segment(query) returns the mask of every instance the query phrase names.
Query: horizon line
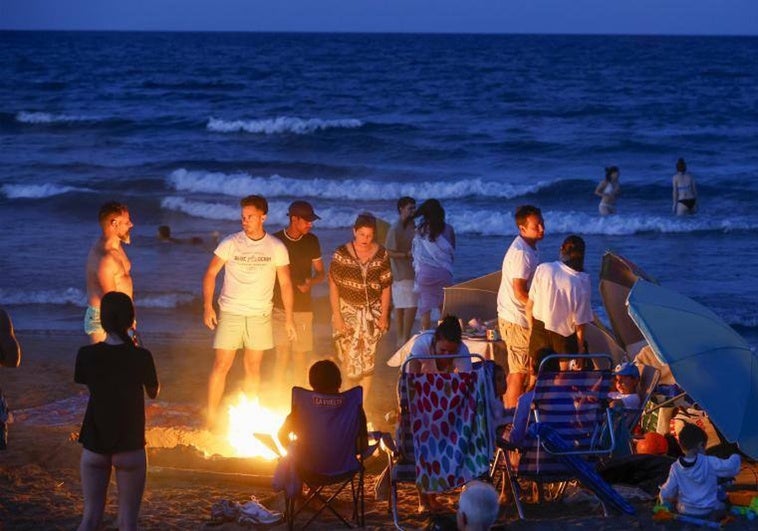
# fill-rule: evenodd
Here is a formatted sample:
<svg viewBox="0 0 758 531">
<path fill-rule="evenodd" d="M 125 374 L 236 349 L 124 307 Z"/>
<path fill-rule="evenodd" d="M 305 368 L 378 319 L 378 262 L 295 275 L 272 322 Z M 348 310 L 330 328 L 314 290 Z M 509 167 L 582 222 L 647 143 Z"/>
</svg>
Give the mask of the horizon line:
<svg viewBox="0 0 758 531">
<path fill-rule="evenodd" d="M 50 28 L 0 28 L 0 32 L 51 33 L 196 33 L 218 34 L 220 33 L 253 34 L 326 35 L 397 35 L 454 36 L 540 36 L 599 37 L 715 37 L 757 38 L 758 34 L 728 33 L 601 33 L 534 32 L 473 32 L 469 31 L 451 32 L 429 31 L 391 31 L 315 30 L 241 30 L 233 29 L 223 30 L 145 29 L 72 29 Z"/>
</svg>

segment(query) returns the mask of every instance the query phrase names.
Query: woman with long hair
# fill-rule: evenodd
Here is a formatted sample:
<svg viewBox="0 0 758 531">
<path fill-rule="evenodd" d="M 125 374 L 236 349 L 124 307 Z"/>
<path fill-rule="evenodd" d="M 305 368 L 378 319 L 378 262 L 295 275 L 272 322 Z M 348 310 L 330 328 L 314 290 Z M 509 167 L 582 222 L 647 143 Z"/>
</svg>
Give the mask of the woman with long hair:
<svg viewBox="0 0 758 531">
<path fill-rule="evenodd" d="M 601 216 L 611 215 L 616 213 L 616 199 L 620 192 L 619 179 L 619 170 L 617 166 L 605 167 L 605 175 L 604 179 L 600 181 L 595 190 L 595 195 L 602 197 L 598 207 Z"/>
<path fill-rule="evenodd" d="M 419 219 L 412 245 L 412 254 L 415 273 L 415 280 L 414 289 L 419 295 L 418 307 L 421 329 L 426 330 L 430 328 L 431 320 L 431 310 L 436 307 L 441 314 L 444 294 L 443 288 L 452 285 L 455 244 L 455 233 L 452 227 L 445 222 L 445 211 L 438 199 L 428 199 L 415 212 L 413 219 Z"/>
<path fill-rule="evenodd" d="M 353 229 L 353 240 L 337 248 L 333 256 L 329 271 L 329 286 L 334 334 L 343 375 L 353 383 L 363 385 L 364 399 L 368 398 L 375 365 L 375 354 L 378 341 L 389 327 L 389 319 L 392 277 L 389 256 L 385 248 L 375 241 L 376 219 L 371 213 L 362 213 L 357 216 Z"/>
<path fill-rule="evenodd" d="M 103 515 L 112 468 L 115 468 L 118 491 L 118 527 L 122 530 L 137 529 L 137 521 L 146 478 L 145 425 L 144 394 L 156 399 L 159 391 L 159 384 L 152 356 L 148 350 L 136 346 L 129 332 L 134 326 L 134 307 L 129 296 L 120 292 L 107 292 L 101 300 L 101 324 L 106 333 L 105 341 L 80 348 L 76 360 L 74 381 L 87 385 L 90 394 L 78 441 L 83 445 L 80 468 L 84 502 L 84 515 L 78 530 L 94 530 L 99 528 Z"/>
</svg>

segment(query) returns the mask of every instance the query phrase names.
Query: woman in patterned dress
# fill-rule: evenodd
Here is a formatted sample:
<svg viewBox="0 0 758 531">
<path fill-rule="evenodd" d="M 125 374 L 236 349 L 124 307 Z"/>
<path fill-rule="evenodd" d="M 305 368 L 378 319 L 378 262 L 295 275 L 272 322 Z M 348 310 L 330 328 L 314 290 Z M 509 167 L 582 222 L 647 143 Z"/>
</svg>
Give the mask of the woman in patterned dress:
<svg viewBox="0 0 758 531">
<path fill-rule="evenodd" d="M 378 341 L 388 328 L 390 307 L 392 276 L 388 252 L 375 241 L 376 219 L 371 213 L 361 213 L 356 219 L 353 230 L 354 240 L 336 249 L 329 270 L 329 283 L 334 335 L 343 375 L 349 380 L 363 386 L 364 398 L 368 398 L 375 365 L 375 354 Z"/>
</svg>

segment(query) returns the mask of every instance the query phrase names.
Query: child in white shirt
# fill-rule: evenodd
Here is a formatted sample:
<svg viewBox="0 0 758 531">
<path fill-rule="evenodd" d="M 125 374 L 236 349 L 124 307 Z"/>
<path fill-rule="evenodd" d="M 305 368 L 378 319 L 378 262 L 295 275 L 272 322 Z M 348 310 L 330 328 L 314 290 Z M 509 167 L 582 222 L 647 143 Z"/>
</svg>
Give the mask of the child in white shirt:
<svg viewBox="0 0 758 531">
<path fill-rule="evenodd" d="M 676 509 L 679 513 L 692 516 L 716 519 L 723 515 L 725 504 L 718 497 L 718 479 L 733 477 L 739 472 L 741 461 L 739 455 L 735 454 L 726 459 L 705 455 L 706 433 L 695 424 L 686 423 L 679 434 L 679 444 L 685 455 L 672 464 L 667 480 L 660 488 L 660 497 L 662 502 L 668 504 L 676 504 Z"/>
</svg>

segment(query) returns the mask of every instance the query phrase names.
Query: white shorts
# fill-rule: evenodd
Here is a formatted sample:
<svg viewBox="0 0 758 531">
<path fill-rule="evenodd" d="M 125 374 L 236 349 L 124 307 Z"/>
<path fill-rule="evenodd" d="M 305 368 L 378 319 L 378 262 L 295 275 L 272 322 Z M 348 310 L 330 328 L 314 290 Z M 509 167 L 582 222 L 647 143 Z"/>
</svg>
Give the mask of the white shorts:
<svg viewBox="0 0 758 531">
<path fill-rule="evenodd" d="M 398 309 L 413 308 L 417 307 L 418 301 L 418 294 L 414 292 L 414 280 L 401 280 L 392 282 L 392 299 L 394 307 Z"/>
</svg>

